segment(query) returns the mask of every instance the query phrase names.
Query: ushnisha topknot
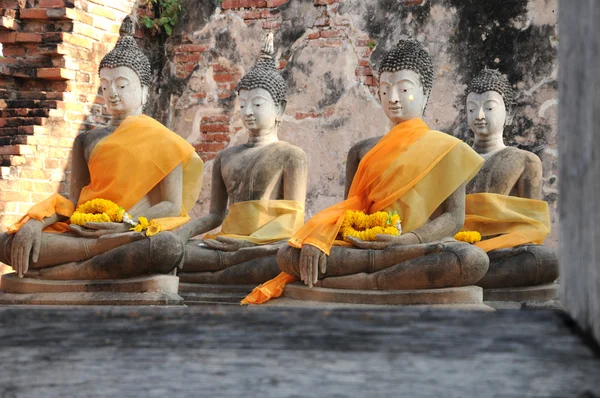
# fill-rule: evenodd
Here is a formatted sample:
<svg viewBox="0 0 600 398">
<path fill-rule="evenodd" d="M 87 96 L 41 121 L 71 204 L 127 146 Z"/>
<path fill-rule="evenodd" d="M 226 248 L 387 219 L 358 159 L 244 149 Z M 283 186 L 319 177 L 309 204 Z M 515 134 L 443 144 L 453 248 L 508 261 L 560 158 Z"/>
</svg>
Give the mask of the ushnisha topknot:
<svg viewBox="0 0 600 398">
<path fill-rule="evenodd" d="M 481 71 L 470 83 L 467 89 L 467 93 L 474 93 L 481 94 L 488 91 L 494 91 L 500 94 L 503 98 L 507 111 L 510 111 L 514 103 L 514 92 L 511 85 L 506 77 L 497 70 L 489 69 L 486 68 Z"/>
<path fill-rule="evenodd" d="M 393 48 L 384 55 L 379 67 L 379 74 L 386 72 L 395 72 L 401 70 L 411 70 L 415 72 L 420 76 L 424 94 L 430 93 L 433 83 L 433 65 L 431 57 L 423 46 L 417 41 L 413 39 L 401 39 Z"/>
<path fill-rule="evenodd" d="M 135 71 L 139 77 L 142 85 L 149 87 L 151 84 L 151 77 L 152 73 L 149 60 L 139 48 L 133 36 L 134 32 L 134 27 L 133 22 L 128 15 L 123 21 L 120 30 L 120 37 L 113 50 L 107 53 L 100 62 L 98 72 L 103 68 L 116 68 L 122 66 L 128 67 Z"/>
<path fill-rule="evenodd" d="M 273 33 L 269 32 L 264 41 L 262 49 L 262 55 L 256 63 L 239 82 L 236 88 L 237 94 L 241 90 L 251 90 L 257 88 L 262 88 L 269 92 L 276 104 L 286 101 L 286 84 L 282 76 L 277 72 L 275 62 L 273 58 L 274 51 L 273 40 Z"/>
</svg>

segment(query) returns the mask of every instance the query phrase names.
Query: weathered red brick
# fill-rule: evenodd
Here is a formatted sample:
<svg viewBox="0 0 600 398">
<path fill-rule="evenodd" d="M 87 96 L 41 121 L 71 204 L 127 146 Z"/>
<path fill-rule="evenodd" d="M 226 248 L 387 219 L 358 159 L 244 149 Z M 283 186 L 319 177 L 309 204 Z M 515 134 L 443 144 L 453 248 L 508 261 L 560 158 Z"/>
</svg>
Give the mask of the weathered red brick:
<svg viewBox="0 0 600 398">
<path fill-rule="evenodd" d="M 201 124 L 200 127 L 200 131 L 203 132 L 208 132 L 212 133 L 219 132 L 229 132 L 230 130 L 228 125 L 226 124 L 210 124 L 206 123 L 208 124 Z"/>
<path fill-rule="evenodd" d="M 219 82 L 232 82 L 236 81 L 240 78 L 237 74 L 229 73 L 215 73 L 213 77 L 214 81 Z"/>
<path fill-rule="evenodd" d="M 323 38 L 327 38 L 338 37 L 342 36 L 343 34 L 341 31 L 333 29 L 328 29 L 330 30 L 323 30 L 320 32 L 320 36 Z"/>
<path fill-rule="evenodd" d="M 178 63 L 183 63 L 194 62 L 196 63 L 200 61 L 201 54 L 199 53 L 194 53 L 192 54 L 178 54 L 173 57 L 173 62 Z"/>
<path fill-rule="evenodd" d="M 270 8 L 278 7 L 279 6 L 286 3 L 289 0 L 267 0 L 267 2 L 266 6 Z"/>
<path fill-rule="evenodd" d="M 261 12 L 254 10 L 250 10 L 252 11 L 244 11 L 242 14 L 242 18 L 245 19 L 257 19 L 261 18 Z"/>
<path fill-rule="evenodd" d="M 0 32 L 0 43 L 15 43 L 16 39 L 16 33 L 14 32 Z"/>
</svg>

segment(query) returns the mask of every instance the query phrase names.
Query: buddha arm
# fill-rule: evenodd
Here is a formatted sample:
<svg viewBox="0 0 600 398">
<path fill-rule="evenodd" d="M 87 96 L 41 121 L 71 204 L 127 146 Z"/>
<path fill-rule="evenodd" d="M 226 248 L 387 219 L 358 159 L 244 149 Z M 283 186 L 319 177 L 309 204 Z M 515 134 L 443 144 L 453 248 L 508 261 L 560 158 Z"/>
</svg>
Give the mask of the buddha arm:
<svg viewBox="0 0 600 398">
<path fill-rule="evenodd" d="M 306 199 L 307 173 L 307 163 L 306 154 L 301 150 L 297 150 L 287 161 L 283 171 L 283 200 L 294 200 L 304 203 Z"/>
<path fill-rule="evenodd" d="M 349 191 L 360 161 L 359 152 L 359 145 L 354 145 L 348 153 L 346 165 L 345 184 L 344 199 L 347 199 Z"/>
<path fill-rule="evenodd" d="M 221 167 L 221 155 L 219 152 L 214 161 L 213 166 L 211 186 L 211 200 L 209 214 L 196 220 L 190 222 L 181 227 L 181 233 L 178 232 L 178 235 L 189 238 L 201 234 L 205 233 L 217 227 L 222 224 L 225 218 L 226 211 L 228 200 L 228 193 L 222 176 Z"/>
<path fill-rule="evenodd" d="M 439 209 L 443 212 L 439 216 L 427 222 L 421 227 L 403 236 L 409 236 L 413 235 L 419 240 L 414 243 L 411 238 L 409 242 L 401 242 L 406 244 L 419 243 L 428 243 L 448 237 L 453 237 L 460 229 L 464 223 L 465 215 L 465 190 L 466 184 L 463 183 L 441 204 Z"/>
<path fill-rule="evenodd" d="M 524 170 L 517 183 L 518 187 L 518 193 L 519 197 L 540 200 L 542 197 L 542 167 L 541 160 L 535 154 L 529 153 L 525 161 L 525 165 Z"/>
<path fill-rule="evenodd" d="M 182 196 L 183 186 L 182 166 L 180 163 L 176 168 L 171 171 L 166 177 L 161 180 L 155 189 L 158 189 L 160 194 L 160 202 L 154 205 L 149 207 L 149 201 L 147 196 L 134 205 L 128 212 L 135 217 L 143 216 L 150 219 L 165 217 L 174 217 L 180 215 L 182 206 Z"/>
</svg>

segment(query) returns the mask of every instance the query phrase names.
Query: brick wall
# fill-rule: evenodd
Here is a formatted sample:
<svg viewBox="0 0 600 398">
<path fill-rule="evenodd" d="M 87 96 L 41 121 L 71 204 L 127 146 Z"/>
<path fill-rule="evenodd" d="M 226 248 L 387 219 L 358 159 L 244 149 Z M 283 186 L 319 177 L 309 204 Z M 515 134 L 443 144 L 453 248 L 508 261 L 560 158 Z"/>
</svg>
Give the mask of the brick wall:
<svg viewBox="0 0 600 398">
<path fill-rule="evenodd" d="M 103 0 L 0 0 L 0 42 L 3 46 L 3 56 L 0 60 L 0 230 L 10 225 L 33 204 L 44 199 L 54 192 L 68 195 L 69 156 L 74 139 L 80 132 L 106 123 L 106 116 L 103 112 L 103 100 L 97 93 L 98 87 L 97 66 L 101 58 L 116 43 L 121 20 L 132 11 L 134 0 L 107 1 Z"/>
</svg>

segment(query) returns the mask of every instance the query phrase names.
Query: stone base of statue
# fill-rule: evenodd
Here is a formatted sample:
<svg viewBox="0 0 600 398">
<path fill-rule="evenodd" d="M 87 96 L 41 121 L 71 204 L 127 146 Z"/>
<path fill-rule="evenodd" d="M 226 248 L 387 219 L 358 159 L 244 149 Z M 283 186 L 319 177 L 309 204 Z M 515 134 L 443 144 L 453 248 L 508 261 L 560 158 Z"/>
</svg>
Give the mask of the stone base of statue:
<svg viewBox="0 0 600 398">
<path fill-rule="evenodd" d="M 0 276 L 0 305 L 162 305 L 183 305 L 183 299 L 177 294 L 179 282 L 179 277 L 171 275 L 158 275 L 118 280 L 73 280 L 69 281 L 55 280 L 46 280 L 31 278 L 18 278 L 14 272 Z"/>
<path fill-rule="evenodd" d="M 200 305 L 215 304 L 238 305 L 253 289 L 257 285 L 222 285 L 208 284 L 186 283 L 179 283 L 179 295 L 183 298 L 186 305 Z"/>
<path fill-rule="evenodd" d="M 558 301 L 559 295 L 559 285 L 555 283 L 523 287 L 498 288 L 490 289 L 483 289 L 483 299 L 486 304 L 498 309 L 519 308 L 561 308 Z"/>
<path fill-rule="evenodd" d="M 269 301 L 266 305 L 309 307 L 317 307 L 322 306 L 326 307 L 371 306 L 425 306 L 435 308 L 484 310 L 491 311 L 494 310 L 483 303 L 483 293 L 481 287 L 471 286 L 436 289 L 410 290 L 362 290 L 334 289 L 318 287 L 309 288 L 300 282 L 296 282 L 287 285 L 281 298 Z"/>
</svg>

